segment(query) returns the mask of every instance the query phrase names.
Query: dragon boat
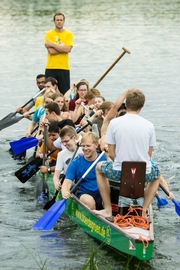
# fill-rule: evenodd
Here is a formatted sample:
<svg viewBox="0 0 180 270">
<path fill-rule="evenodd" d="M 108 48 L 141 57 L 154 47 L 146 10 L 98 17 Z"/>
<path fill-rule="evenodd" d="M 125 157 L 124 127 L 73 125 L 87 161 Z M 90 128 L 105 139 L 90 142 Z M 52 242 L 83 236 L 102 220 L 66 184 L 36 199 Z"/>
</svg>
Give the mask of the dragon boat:
<svg viewBox="0 0 180 270">
<path fill-rule="evenodd" d="M 135 225 L 119 226 L 116 221 L 122 217 L 128 220 L 131 219 L 139 219 L 141 216 L 141 207 L 139 201 L 140 197 L 144 191 L 144 187 L 142 177 L 142 175 L 146 175 L 141 170 L 145 171 L 145 167 L 142 169 L 142 162 L 129 162 L 131 163 L 125 162 L 128 166 L 128 168 L 122 168 L 122 173 L 121 183 L 110 181 L 111 194 L 111 198 L 113 214 L 112 218 L 105 218 L 99 215 L 97 215 L 85 205 L 73 194 L 71 198 L 66 201 L 65 208 L 65 212 L 73 222 L 77 224 L 82 230 L 92 237 L 120 252 L 133 256 L 141 260 L 148 260 L 152 258 L 153 252 L 154 233 L 153 230 L 153 220 L 152 207 L 150 206 L 146 214 L 147 216 L 148 228 L 140 227 Z M 47 175 L 46 180 L 49 190 L 50 199 L 54 197 L 55 191 L 52 179 L 52 175 Z M 130 201 L 129 205 L 125 204 L 124 205 L 120 202 L 120 198 L 125 198 Z M 132 205 L 131 209 L 135 211 L 128 216 L 129 206 Z M 55 200 L 62 200 L 61 194 L 59 194 Z M 123 174 L 123 171 L 127 172 Z M 131 181 L 128 181 L 129 177 Z"/>
</svg>

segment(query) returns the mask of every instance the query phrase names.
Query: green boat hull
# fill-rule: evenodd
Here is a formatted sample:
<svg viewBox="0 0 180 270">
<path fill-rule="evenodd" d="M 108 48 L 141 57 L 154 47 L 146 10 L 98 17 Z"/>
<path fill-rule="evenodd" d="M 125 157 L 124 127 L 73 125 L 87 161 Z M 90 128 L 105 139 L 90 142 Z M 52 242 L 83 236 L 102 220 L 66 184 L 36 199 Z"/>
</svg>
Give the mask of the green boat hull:
<svg viewBox="0 0 180 270">
<path fill-rule="evenodd" d="M 92 237 L 98 240 L 103 243 L 108 245 L 118 251 L 128 254 L 137 258 L 140 260 L 148 260 L 152 258 L 153 250 L 153 244 L 154 240 L 153 235 L 152 208 L 149 213 L 151 221 L 149 235 L 148 244 L 146 248 L 146 243 L 144 243 L 136 237 L 134 237 L 133 233 L 128 230 L 124 230 L 115 225 L 114 223 L 102 217 L 95 215 L 90 209 L 80 202 L 80 200 L 75 196 L 74 196 L 66 201 L 66 205 L 65 212 L 73 222 L 77 224 L 82 230 Z M 49 187 L 50 198 L 54 196 L 55 191 L 51 175 L 47 175 L 46 180 L 47 183 Z M 56 200 L 61 200 L 61 195 L 60 193 Z"/>
</svg>

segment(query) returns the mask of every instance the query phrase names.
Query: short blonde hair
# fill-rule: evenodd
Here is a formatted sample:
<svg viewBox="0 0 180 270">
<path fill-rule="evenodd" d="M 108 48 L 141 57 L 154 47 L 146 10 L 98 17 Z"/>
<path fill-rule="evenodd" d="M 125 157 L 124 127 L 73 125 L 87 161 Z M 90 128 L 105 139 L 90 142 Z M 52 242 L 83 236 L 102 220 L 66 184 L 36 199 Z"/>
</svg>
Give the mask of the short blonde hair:
<svg viewBox="0 0 180 270">
<path fill-rule="evenodd" d="M 95 132 L 87 132 L 82 136 L 81 143 L 82 143 L 88 139 L 89 138 L 91 138 L 93 143 L 96 144 L 99 142 L 99 138 Z"/>
<path fill-rule="evenodd" d="M 69 125 L 65 126 L 61 129 L 59 134 L 61 138 L 65 136 L 67 136 L 72 137 L 77 136 L 77 132 L 76 132 L 75 128 L 74 128 L 71 126 L 67 126 Z"/>
<path fill-rule="evenodd" d="M 54 93 L 55 95 L 56 91 L 54 88 L 48 88 L 45 92 L 44 96 L 43 97 L 43 105 L 45 105 L 45 101 L 49 94 L 53 95 Z M 51 97 L 50 96 L 50 98 L 51 98 Z"/>
</svg>

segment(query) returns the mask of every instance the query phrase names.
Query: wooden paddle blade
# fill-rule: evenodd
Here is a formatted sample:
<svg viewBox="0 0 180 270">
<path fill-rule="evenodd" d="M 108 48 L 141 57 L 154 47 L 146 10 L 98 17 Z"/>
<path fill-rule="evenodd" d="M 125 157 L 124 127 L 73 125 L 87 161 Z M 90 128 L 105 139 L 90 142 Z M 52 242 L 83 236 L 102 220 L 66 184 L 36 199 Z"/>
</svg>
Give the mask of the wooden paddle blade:
<svg viewBox="0 0 180 270">
<path fill-rule="evenodd" d="M 1 130 L 10 126 L 18 122 L 23 118 L 25 117 L 23 116 L 13 116 L 15 117 L 10 118 L 12 117 L 5 118 L 5 119 L 0 121 L 0 130 Z"/>
<path fill-rule="evenodd" d="M 168 201 L 165 199 L 161 198 L 157 195 L 156 194 L 157 204 L 158 207 L 164 206 L 168 204 Z"/>
<path fill-rule="evenodd" d="M 177 214 L 180 216 L 180 203 L 179 203 L 174 199 L 172 199 L 172 201 L 175 205 L 175 209 Z"/>
<path fill-rule="evenodd" d="M 22 139 L 15 141 L 9 143 L 14 154 L 18 154 L 24 151 L 37 145 L 38 141 L 38 139 L 34 137 L 30 137 L 28 138 Z"/>
<path fill-rule="evenodd" d="M 51 230 L 54 226 L 60 216 L 61 216 L 65 209 L 65 205 L 66 199 L 64 199 L 61 201 L 55 202 L 53 206 L 46 212 L 45 213 L 33 226 L 33 229 L 47 231 L 47 230 Z"/>
<path fill-rule="evenodd" d="M 30 179 L 39 169 L 39 168 L 42 164 L 42 159 L 40 157 L 36 157 L 36 158 L 32 160 L 28 163 L 26 164 L 21 168 L 15 172 L 15 176 L 23 183 L 24 183 Z"/>
</svg>

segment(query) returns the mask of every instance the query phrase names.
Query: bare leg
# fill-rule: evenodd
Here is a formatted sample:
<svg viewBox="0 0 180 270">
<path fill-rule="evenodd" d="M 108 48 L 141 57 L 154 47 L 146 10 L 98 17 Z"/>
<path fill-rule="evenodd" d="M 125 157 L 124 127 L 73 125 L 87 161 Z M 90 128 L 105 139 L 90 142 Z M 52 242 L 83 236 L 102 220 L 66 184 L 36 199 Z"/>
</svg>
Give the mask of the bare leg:
<svg viewBox="0 0 180 270">
<path fill-rule="evenodd" d="M 101 173 L 101 166 L 102 162 L 99 162 L 96 167 L 96 173 L 97 181 L 100 193 L 102 198 L 103 204 L 104 209 L 102 210 L 95 210 L 94 212 L 99 215 L 101 215 L 105 217 L 111 217 L 112 215 L 112 210 L 110 196 L 110 188 L 108 179 Z"/>
<path fill-rule="evenodd" d="M 83 194 L 82 196 L 81 194 L 80 201 L 89 207 L 90 209 L 95 210 L 96 208 L 96 204 L 94 199 L 91 195 L 85 194 Z"/>
<path fill-rule="evenodd" d="M 154 181 L 150 182 L 148 182 L 148 183 L 145 190 L 144 195 L 144 199 L 143 210 L 146 212 L 156 193 L 159 185 L 159 176 L 158 179 Z"/>
</svg>

